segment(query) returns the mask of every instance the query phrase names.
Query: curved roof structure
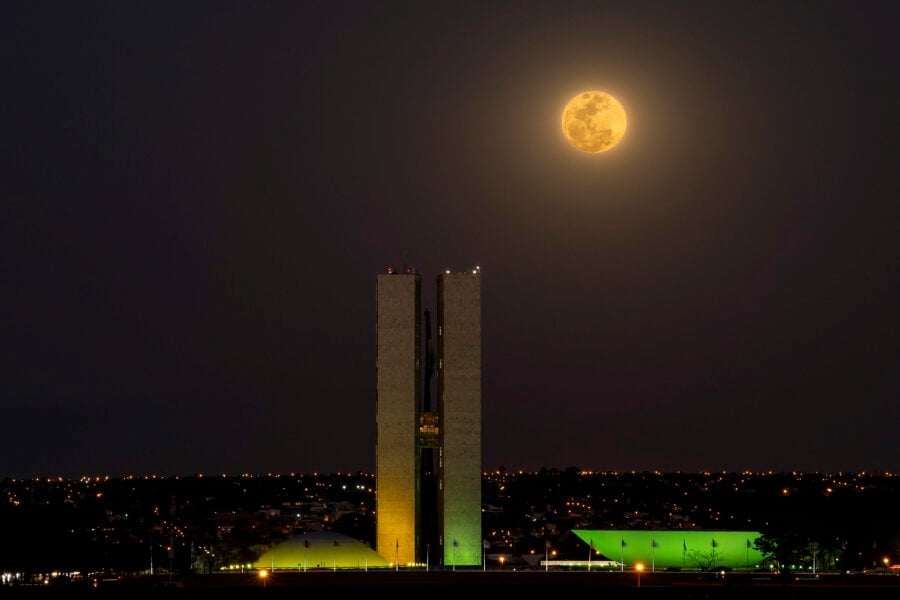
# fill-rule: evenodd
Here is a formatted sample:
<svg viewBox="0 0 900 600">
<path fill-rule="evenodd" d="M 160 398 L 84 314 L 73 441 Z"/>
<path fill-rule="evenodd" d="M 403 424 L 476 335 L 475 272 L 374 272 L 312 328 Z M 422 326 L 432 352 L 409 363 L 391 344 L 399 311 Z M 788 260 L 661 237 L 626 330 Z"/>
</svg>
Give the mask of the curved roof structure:
<svg viewBox="0 0 900 600">
<path fill-rule="evenodd" d="M 347 569 L 366 570 L 372 568 L 383 568 L 392 566 L 369 546 L 360 541 L 345 535 L 328 531 L 322 531 L 293 536 L 261 555 L 252 568 L 278 570 Z"/>
<path fill-rule="evenodd" d="M 600 554 L 629 568 L 639 562 L 649 565 L 653 564 L 656 569 L 671 567 L 684 568 L 691 567 L 693 553 L 701 554 L 716 566 L 724 566 L 735 569 L 753 569 L 765 558 L 753 545 L 754 540 L 762 534 L 754 531 L 688 530 L 573 530 L 574 534 Z"/>
</svg>

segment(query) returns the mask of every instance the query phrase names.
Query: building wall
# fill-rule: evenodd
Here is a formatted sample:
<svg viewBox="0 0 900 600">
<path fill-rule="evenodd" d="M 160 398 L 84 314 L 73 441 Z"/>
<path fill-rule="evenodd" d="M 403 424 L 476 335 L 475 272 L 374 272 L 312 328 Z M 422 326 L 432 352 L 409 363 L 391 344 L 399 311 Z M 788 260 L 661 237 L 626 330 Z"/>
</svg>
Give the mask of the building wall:
<svg viewBox="0 0 900 600">
<path fill-rule="evenodd" d="M 760 567 L 764 557 L 754 546 L 754 542 L 761 534 L 755 531 L 667 530 L 572 530 L 592 550 L 595 558 L 605 558 L 615 561 L 624 569 L 633 569 L 635 564 L 642 563 L 647 570 L 663 570 L 667 568 L 694 570 L 698 568 L 698 560 L 711 561 L 713 567 L 726 567 L 738 570 L 750 570 Z"/>
<path fill-rule="evenodd" d="M 417 419 L 421 386 L 420 344 L 421 282 L 418 273 L 380 274 L 376 279 L 376 483 L 376 551 L 390 563 L 404 565 L 416 562 L 418 508 L 418 451 L 416 443 Z"/>
<path fill-rule="evenodd" d="M 481 387 L 482 371 L 481 348 L 481 281 L 480 272 L 463 274 L 443 274 L 437 277 L 437 385 L 438 407 L 441 417 L 441 431 L 439 507 L 445 565 L 480 565 L 482 561 L 481 490 L 482 472 L 481 425 Z"/>
</svg>

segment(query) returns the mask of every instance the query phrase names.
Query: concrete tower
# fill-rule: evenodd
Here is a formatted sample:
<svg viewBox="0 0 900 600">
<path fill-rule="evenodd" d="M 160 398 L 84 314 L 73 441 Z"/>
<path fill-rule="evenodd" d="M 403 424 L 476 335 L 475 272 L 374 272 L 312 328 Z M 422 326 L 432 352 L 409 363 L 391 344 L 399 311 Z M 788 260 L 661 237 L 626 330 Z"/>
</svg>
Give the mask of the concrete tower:
<svg viewBox="0 0 900 600">
<path fill-rule="evenodd" d="M 443 274 L 437 277 L 437 398 L 441 424 L 439 460 L 439 528 L 442 534 L 444 564 L 457 566 L 482 564 L 481 486 L 482 482 L 481 419 L 481 274 L 477 269 L 467 274 Z"/>
<path fill-rule="evenodd" d="M 436 352 L 431 354 L 430 326 L 424 353 L 421 342 L 421 278 L 412 271 L 377 275 L 376 288 L 377 333 L 376 458 L 376 551 L 391 563 L 406 565 L 439 559 L 445 566 L 480 566 L 482 559 L 481 502 L 481 295 L 480 270 L 462 274 L 445 273 L 437 277 L 437 319 Z M 436 407 L 429 401 L 432 358 L 437 367 Z"/>
<path fill-rule="evenodd" d="M 376 551 L 390 563 L 404 565 L 415 563 L 418 543 L 419 497 L 417 431 L 421 394 L 421 277 L 413 272 L 378 274 L 376 284 L 376 382 Z"/>
</svg>

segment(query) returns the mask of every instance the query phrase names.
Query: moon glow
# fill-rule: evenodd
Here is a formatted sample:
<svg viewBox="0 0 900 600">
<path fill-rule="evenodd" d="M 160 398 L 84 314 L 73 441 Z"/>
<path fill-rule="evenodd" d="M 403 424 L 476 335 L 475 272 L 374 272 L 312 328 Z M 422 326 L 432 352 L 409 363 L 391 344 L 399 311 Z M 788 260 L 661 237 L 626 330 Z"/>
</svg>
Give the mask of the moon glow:
<svg viewBox="0 0 900 600">
<path fill-rule="evenodd" d="M 589 153 L 597 153 L 606 151 L 616 145 L 624 135 L 626 127 L 626 115 L 623 106 L 611 95 L 598 91 L 588 91 L 579 94 L 570 100 L 562 113 L 562 129 L 567 140 L 576 148 Z"/>
</svg>

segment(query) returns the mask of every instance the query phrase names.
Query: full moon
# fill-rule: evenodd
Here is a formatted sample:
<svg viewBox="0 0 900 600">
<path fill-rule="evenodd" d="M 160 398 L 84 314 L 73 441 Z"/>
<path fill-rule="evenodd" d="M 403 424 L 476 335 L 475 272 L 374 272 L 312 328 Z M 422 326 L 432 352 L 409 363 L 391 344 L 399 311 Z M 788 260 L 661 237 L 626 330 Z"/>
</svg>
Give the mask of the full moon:
<svg viewBox="0 0 900 600">
<path fill-rule="evenodd" d="M 562 114 L 562 130 L 570 144 L 583 151 L 591 153 L 603 152 L 615 146 L 623 137 L 626 127 L 626 116 L 623 106 L 611 95 L 598 91 L 588 91 L 579 94 L 570 100 Z"/>
</svg>

